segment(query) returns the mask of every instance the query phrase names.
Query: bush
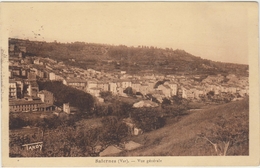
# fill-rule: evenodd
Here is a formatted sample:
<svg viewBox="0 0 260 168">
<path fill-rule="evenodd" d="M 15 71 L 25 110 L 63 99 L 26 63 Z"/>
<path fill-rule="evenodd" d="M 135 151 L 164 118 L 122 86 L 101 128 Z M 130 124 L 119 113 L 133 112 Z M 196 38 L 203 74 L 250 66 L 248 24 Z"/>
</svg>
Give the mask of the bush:
<svg viewBox="0 0 260 168">
<path fill-rule="evenodd" d="M 133 111 L 132 115 L 133 119 L 136 124 L 137 127 L 142 129 L 142 130 L 146 132 L 161 128 L 162 127 L 165 125 L 165 118 L 164 118 L 161 116 L 159 111 L 154 109 L 155 108 L 145 108 L 143 109 L 137 109 Z"/>
<path fill-rule="evenodd" d="M 107 117 L 102 120 L 102 121 L 104 128 L 102 132 L 102 138 L 105 143 L 108 144 L 107 146 L 111 144 L 118 144 L 121 140 L 122 138 L 126 137 L 128 133 L 128 129 L 124 123 L 116 117 Z"/>
<path fill-rule="evenodd" d="M 127 87 L 123 92 L 130 96 L 132 96 L 134 94 L 133 91 L 132 87 Z"/>
<path fill-rule="evenodd" d="M 111 101 L 112 99 L 112 92 L 108 91 L 102 91 L 101 93 L 100 91 L 100 95 L 104 100 L 105 101 Z"/>
<path fill-rule="evenodd" d="M 26 126 L 26 122 L 22 119 L 18 117 L 14 117 L 13 115 L 10 115 L 9 120 L 9 129 L 16 129 L 21 128 L 25 126 Z"/>
</svg>

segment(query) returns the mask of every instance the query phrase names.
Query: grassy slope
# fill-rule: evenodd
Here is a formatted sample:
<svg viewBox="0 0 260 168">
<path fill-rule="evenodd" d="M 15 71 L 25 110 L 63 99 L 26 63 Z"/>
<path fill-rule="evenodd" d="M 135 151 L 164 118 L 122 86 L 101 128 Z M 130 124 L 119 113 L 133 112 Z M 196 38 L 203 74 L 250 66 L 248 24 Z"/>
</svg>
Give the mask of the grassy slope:
<svg viewBox="0 0 260 168">
<path fill-rule="evenodd" d="M 243 99 L 245 100 L 230 103 L 206 109 L 200 111 L 192 112 L 188 115 L 183 117 L 181 120 L 176 123 L 170 124 L 163 128 L 132 138 L 135 141 L 145 145 L 142 147 L 132 151 L 121 153 L 122 157 L 126 155 L 131 156 L 186 156 L 209 155 L 217 155 L 212 145 L 204 139 L 198 138 L 198 134 L 204 133 L 203 134 L 214 143 L 219 142 L 223 142 L 223 138 L 228 137 L 230 144 L 226 155 L 249 155 L 249 142 L 248 138 L 249 128 L 249 110 L 248 99 Z"/>
</svg>

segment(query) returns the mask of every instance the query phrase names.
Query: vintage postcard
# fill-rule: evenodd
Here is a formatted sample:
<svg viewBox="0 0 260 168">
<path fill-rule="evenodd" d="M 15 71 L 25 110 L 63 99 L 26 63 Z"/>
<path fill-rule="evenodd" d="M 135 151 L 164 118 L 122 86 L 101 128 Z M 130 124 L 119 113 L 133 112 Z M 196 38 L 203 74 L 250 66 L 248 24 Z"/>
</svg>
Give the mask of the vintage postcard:
<svg viewBox="0 0 260 168">
<path fill-rule="evenodd" d="M 49 2 L 2 2 L 1 7 L 1 39 L 2 151 L 2 166 L 7 167 L 49 166 L 53 167 L 62 166 L 150 166 L 240 166 L 259 165 L 259 107 L 258 2 L 252 2 Z"/>
</svg>

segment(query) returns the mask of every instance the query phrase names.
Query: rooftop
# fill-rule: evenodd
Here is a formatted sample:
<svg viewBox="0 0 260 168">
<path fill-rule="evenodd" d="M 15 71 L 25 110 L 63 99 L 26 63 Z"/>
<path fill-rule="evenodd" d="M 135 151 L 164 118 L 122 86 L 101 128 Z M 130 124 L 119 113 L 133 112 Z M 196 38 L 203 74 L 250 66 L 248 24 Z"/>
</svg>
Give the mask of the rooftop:
<svg viewBox="0 0 260 168">
<path fill-rule="evenodd" d="M 17 100 L 9 100 L 9 106 L 12 105 L 28 105 L 31 104 L 29 105 L 34 104 L 41 104 L 43 103 L 39 100 L 35 100 L 29 101 L 21 99 Z"/>
</svg>

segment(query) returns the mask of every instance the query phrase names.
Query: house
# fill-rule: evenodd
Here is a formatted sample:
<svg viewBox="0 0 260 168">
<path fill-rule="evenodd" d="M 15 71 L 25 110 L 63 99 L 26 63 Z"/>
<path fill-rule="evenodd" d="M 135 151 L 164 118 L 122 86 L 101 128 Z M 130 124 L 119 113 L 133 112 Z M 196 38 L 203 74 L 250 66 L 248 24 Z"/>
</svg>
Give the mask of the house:
<svg viewBox="0 0 260 168">
<path fill-rule="evenodd" d="M 9 70 L 13 73 L 11 74 L 15 76 L 20 76 L 21 74 L 21 67 L 15 66 L 9 66 Z"/>
<path fill-rule="evenodd" d="M 55 74 L 55 80 L 58 81 L 63 81 L 64 79 L 64 77 L 60 74 Z"/>
<path fill-rule="evenodd" d="M 73 78 L 69 79 L 63 79 L 63 84 L 69 86 L 70 86 L 77 89 L 84 90 L 86 87 L 87 83 L 88 82 L 84 80 L 79 78 Z"/>
<path fill-rule="evenodd" d="M 123 80 L 121 83 L 121 87 L 124 89 L 128 88 L 126 87 L 131 87 L 132 86 L 132 82 L 129 80 Z"/>
<path fill-rule="evenodd" d="M 117 84 L 114 82 L 109 82 L 109 91 L 113 93 L 111 94 L 116 94 L 117 92 Z"/>
<path fill-rule="evenodd" d="M 17 99 L 15 100 L 10 100 L 9 103 L 9 111 L 12 112 L 22 112 L 37 111 L 39 106 L 39 105 L 44 104 L 40 101 L 42 100 L 31 100 Z"/>
<path fill-rule="evenodd" d="M 109 89 L 109 84 L 105 82 L 97 82 L 97 88 L 99 88 L 103 91 L 108 91 Z"/>
<path fill-rule="evenodd" d="M 122 87 L 122 85 L 121 81 L 117 80 L 119 81 L 115 81 L 118 88 L 121 87 Z"/>
<path fill-rule="evenodd" d="M 37 76 L 41 77 L 39 78 L 44 78 L 44 70 L 42 69 L 38 69 Z"/>
<path fill-rule="evenodd" d="M 120 71 L 121 74 L 126 74 L 126 71 Z"/>
<path fill-rule="evenodd" d="M 148 94 L 149 89 L 148 84 L 141 84 L 140 87 L 140 92 L 144 95 Z"/>
<path fill-rule="evenodd" d="M 136 92 L 140 92 L 140 88 L 141 86 L 140 82 L 135 81 L 137 82 L 132 82 L 132 89 Z"/>
<path fill-rule="evenodd" d="M 177 95 L 177 89 L 178 87 L 176 83 L 167 81 L 167 82 L 164 83 L 164 85 L 166 85 L 170 87 L 171 89 L 171 95 L 173 96 Z"/>
<path fill-rule="evenodd" d="M 66 76 L 71 78 L 75 77 L 75 76 L 74 72 L 68 72 L 67 71 Z"/>
<path fill-rule="evenodd" d="M 148 82 L 144 82 L 148 85 L 148 90 L 151 91 L 153 91 L 154 90 L 155 82 L 156 81 L 150 80 Z"/>
<path fill-rule="evenodd" d="M 156 75 L 156 80 L 161 80 L 165 79 L 165 76 L 163 75 Z"/>
<path fill-rule="evenodd" d="M 54 101 L 53 93 L 46 90 L 40 90 L 42 91 L 38 92 L 37 96 L 42 99 L 41 100 L 41 101 L 47 104 L 53 105 Z"/>
<path fill-rule="evenodd" d="M 16 78 L 14 79 L 16 83 L 17 97 L 17 98 L 21 99 L 23 96 L 24 83 L 22 79 Z"/>
<path fill-rule="evenodd" d="M 147 74 L 143 75 L 143 79 L 154 79 L 155 81 L 156 78 L 154 74 L 152 73 L 145 73 Z"/>
<path fill-rule="evenodd" d="M 71 114 L 70 107 L 69 103 L 63 103 L 63 112 L 68 113 L 66 114 L 70 114 L 70 112 Z"/>
<path fill-rule="evenodd" d="M 183 98 L 187 99 L 187 89 L 186 88 L 182 86 L 180 89 L 178 89 L 177 95 Z"/>
<path fill-rule="evenodd" d="M 56 80 L 56 76 L 55 73 L 51 72 L 50 71 L 48 75 L 49 79 L 49 80 L 54 81 L 52 80 Z"/>
<path fill-rule="evenodd" d="M 23 77 L 27 77 L 28 75 L 29 70 L 25 69 L 21 69 L 21 76 Z"/>
<path fill-rule="evenodd" d="M 42 103 L 44 104 L 39 104 L 37 110 L 38 111 L 54 111 L 55 110 L 55 106 L 50 104 L 48 104 Z"/>
<path fill-rule="evenodd" d="M 101 96 L 100 95 L 101 89 L 96 87 L 94 88 L 88 88 L 88 92 L 93 95 L 97 97 Z"/>
<path fill-rule="evenodd" d="M 158 107 L 158 104 L 149 100 L 143 100 L 138 102 L 134 104 L 133 103 L 133 108 L 137 108 L 150 107 Z"/>
<path fill-rule="evenodd" d="M 186 98 L 189 99 L 194 99 L 195 97 L 195 89 L 190 88 L 185 90 L 186 92 Z"/>
<path fill-rule="evenodd" d="M 33 61 L 34 64 L 39 65 L 40 65 L 40 60 L 41 59 L 37 58 Z"/>
<path fill-rule="evenodd" d="M 39 78 L 44 78 L 44 71 L 42 67 L 38 67 L 38 69 L 34 68 L 36 69 L 35 72 L 36 76 L 41 77 Z"/>
<path fill-rule="evenodd" d="M 165 96 L 165 97 L 169 97 L 168 98 L 172 96 L 171 93 L 172 92 L 171 88 L 167 85 L 159 85 L 157 89 L 157 90 L 161 90 L 162 92 Z"/>
<path fill-rule="evenodd" d="M 31 57 L 27 57 L 23 59 L 22 59 L 24 64 L 29 65 L 29 64 L 33 64 L 33 59 Z M 21 63 L 22 63 L 22 62 L 21 61 Z"/>
<path fill-rule="evenodd" d="M 48 63 L 44 66 L 46 66 L 46 69 L 51 70 L 53 70 L 53 66 L 50 64 Z"/>
<path fill-rule="evenodd" d="M 127 97 L 127 95 L 128 94 L 124 93 L 124 89 L 119 87 L 117 89 L 117 94 L 124 97 Z"/>
<path fill-rule="evenodd" d="M 20 51 L 26 53 L 26 47 L 24 46 L 20 46 L 18 47 Z"/>
<path fill-rule="evenodd" d="M 36 80 L 36 73 L 32 71 L 28 72 L 30 73 L 27 73 L 28 76 L 26 77 L 30 80 Z"/>
<path fill-rule="evenodd" d="M 122 121 L 125 125 L 126 123 L 126 125 L 128 129 L 128 134 L 133 135 L 138 135 L 143 133 L 143 131 L 141 129 L 137 128 L 134 122 L 131 117 L 129 117 L 122 120 Z"/>
<path fill-rule="evenodd" d="M 196 88 L 195 91 L 195 97 L 196 99 L 200 99 L 204 94 L 203 90 L 199 88 Z"/>
<path fill-rule="evenodd" d="M 87 69 L 87 72 L 90 74 L 95 74 L 97 72 L 93 69 Z"/>
<path fill-rule="evenodd" d="M 21 58 L 23 54 L 22 52 L 18 51 L 9 51 L 9 56 L 12 57 Z"/>
<path fill-rule="evenodd" d="M 172 80 L 176 78 L 175 77 L 174 75 L 166 75 L 165 78 L 166 79 Z"/>
<path fill-rule="evenodd" d="M 203 78 L 202 83 L 216 83 L 220 82 L 224 80 L 224 76 L 223 76 L 219 74 L 220 75 L 215 76 L 217 75 L 211 75 L 207 76 L 208 77 L 204 79 Z"/>
<path fill-rule="evenodd" d="M 246 96 L 247 95 L 247 91 L 244 89 L 240 89 L 238 92 L 241 97 Z"/>
<path fill-rule="evenodd" d="M 221 86 L 220 91 L 223 92 L 227 93 L 228 92 L 228 88 L 225 86 Z"/>
<path fill-rule="evenodd" d="M 235 87 L 230 87 L 231 94 L 232 93 L 237 93 L 237 88 Z"/>
<path fill-rule="evenodd" d="M 97 81 L 95 80 L 88 80 L 87 83 L 87 89 L 94 88 L 98 87 L 97 86 Z"/>
<path fill-rule="evenodd" d="M 17 97 L 17 85 L 14 79 L 9 79 L 9 99 L 16 99 Z"/>
<path fill-rule="evenodd" d="M 215 86 L 214 89 L 214 94 L 217 95 L 221 94 L 221 86 Z"/>
<path fill-rule="evenodd" d="M 36 81 L 30 81 L 28 86 L 27 91 L 29 96 L 33 96 L 36 97 L 38 92 L 39 92 L 39 87 Z"/>
</svg>

